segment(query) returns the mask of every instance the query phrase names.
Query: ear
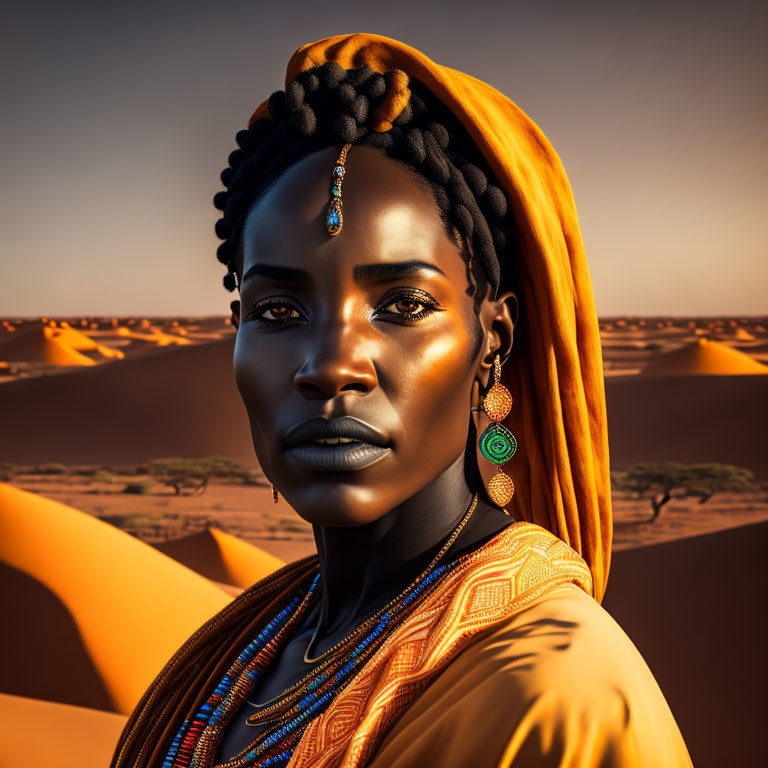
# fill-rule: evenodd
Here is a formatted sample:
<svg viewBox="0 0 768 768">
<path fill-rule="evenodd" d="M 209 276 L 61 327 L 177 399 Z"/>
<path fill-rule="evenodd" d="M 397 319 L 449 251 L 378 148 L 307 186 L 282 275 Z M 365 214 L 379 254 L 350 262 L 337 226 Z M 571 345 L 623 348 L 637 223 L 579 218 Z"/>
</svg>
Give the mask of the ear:
<svg viewBox="0 0 768 768">
<path fill-rule="evenodd" d="M 240 319 L 240 300 L 233 300 L 230 305 L 231 310 L 230 323 L 237 329 L 239 329 Z"/>
<path fill-rule="evenodd" d="M 484 392 L 487 388 L 496 355 L 500 356 L 502 364 L 508 359 L 512 349 L 514 328 L 517 321 L 518 311 L 518 302 L 515 292 L 507 291 L 500 294 L 496 300 L 485 299 L 481 307 L 480 318 L 485 334 L 483 353 L 478 365 L 478 380 Z"/>
</svg>

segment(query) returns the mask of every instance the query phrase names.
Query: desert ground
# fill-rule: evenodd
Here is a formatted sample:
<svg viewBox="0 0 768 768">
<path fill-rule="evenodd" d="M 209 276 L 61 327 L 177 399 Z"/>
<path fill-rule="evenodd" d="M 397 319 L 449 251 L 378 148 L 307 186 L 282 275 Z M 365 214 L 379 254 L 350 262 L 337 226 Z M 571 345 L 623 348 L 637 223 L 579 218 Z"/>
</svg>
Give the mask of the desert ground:
<svg viewBox="0 0 768 768">
<path fill-rule="evenodd" d="M 315 549 L 311 526 L 296 514 L 281 497 L 275 505 L 270 487 L 244 484 L 236 480 L 213 478 L 203 494 L 186 493 L 178 497 L 173 490 L 142 474 L 115 475 L 107 482 L 76 475 L 22 475 L 13 477 L 14 486 L 66 504 L 120 528 L 148 543 L 156 545 L 211 528 L 219 529 L 261 548 L 286 562 L 313 554 Z M 614 492 L 612 500 L 614 515 L 614 551 L 680 539 L 768 520 L 768 488 L 758 488 L 738 493 L 719 493 L 704 504 L 695 499 L 677 499 L 666 505 L 656 521 L 652 521 L 652 510 L 648 501 L 626 493 Z M 147 487 L 141 495 L 125 494 L 124 487 L 138 484 Z"/>
<path fill-rule="evenodd" d="M 0 754 L 25 756 L 8 765 L 104 766 L 131 707 L 163 664 L 192 631 L 239 592 L 282 564 L 315 552 L 312 528 L 280 498 L 276 505 L 254 455 L 244 409 L 231 374 L 235 332 L 225 318 L 0 318 L 0 558 L 2 623 L 6 664 L 0 676 L 0 713 L 8 728 L 0 729 Z M 614 531 L 611 577 L 604 605 L 633 639 L 661 684 L 697 767 L 760 764 L 760 692 L 768 681 L 762 646 L 766 627 L 764 558 L 768 541 L 768 453 L 764 447 L 768 408 L 768 317 L 621 317 L 600 319 L 612 467 L 617 473 L 613 489 Z M 625 469 L 649 464 L 734 467 L 748 474 L 703 495 L 677 488 L 655 518 L 652 502 L 662 491 L 633 489 L 618 478 Z M 52 740 L 30 756 L 23 736 L 32 727 L 48 729 Z M 197 464 L 215 457 L 227 459 L 226 471 L 206 475 Z M 188 463 L 172 477 L 157 461 L 172 458 Z M 178 490 L 172 483 L 189 470 Z"/>
</svg>

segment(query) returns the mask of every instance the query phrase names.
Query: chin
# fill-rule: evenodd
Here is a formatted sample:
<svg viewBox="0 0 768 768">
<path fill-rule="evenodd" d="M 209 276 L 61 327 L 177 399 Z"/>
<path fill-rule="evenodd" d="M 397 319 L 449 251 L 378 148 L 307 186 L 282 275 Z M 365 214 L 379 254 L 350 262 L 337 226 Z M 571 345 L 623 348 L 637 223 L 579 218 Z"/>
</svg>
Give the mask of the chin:
<svg viewBox="0 0 768 768">
<path fill-rule="evenodd" d="M 310 468 L 297 462 L 304 457 L 291 458 L 282 447 L 278 464 L 272 464 L 276 486 L 286 501 L 301 518 L 314 525 L 335 526 L 358 526 L 373 522 L 405 499 L 409 484 L 394 481 L 405 473 L 395 451 L 391 449 L 381 457 L 374 456 L 374 461 L 367 466 L 352 470 L 337 470 L 332 466 L 324 466 L 322 461 L 318 462 L 318 468 Z M 370 461 L 370 457 L 362 456 L 362 462 Z"/>
<path fill-rule="evenodd" d="M 287 502 L 301 518 L 314 525 L 331 526 L 354 526 L 365 525 L 381 517 L 404 499 L 396 498 L 392 492 L 392 483 L 385 488 L 375 485 L 361 483 L 359 479 L 345 480 L 339 477 L 339 473 L 334 477 L 327 475 L 316 482 L 296 483 L 287 487 L 283 495 Z"/>
</svg>

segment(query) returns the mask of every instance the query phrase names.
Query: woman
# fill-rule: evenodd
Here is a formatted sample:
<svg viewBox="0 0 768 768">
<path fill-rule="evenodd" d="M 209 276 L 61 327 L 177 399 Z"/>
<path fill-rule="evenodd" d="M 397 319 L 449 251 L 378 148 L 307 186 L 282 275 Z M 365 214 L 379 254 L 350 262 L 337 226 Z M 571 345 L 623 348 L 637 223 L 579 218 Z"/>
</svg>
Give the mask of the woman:
<svg viewBox="0 0 768 768">
<path fill-rule="evenodd" d="M 248 413 L 257 457 L 273 487 L 314 529 L 319 555 L 293 563 L 251 587 L 199 629 L 167 664 L 134 711 L 119 742 L 112 766 L 470 766 L 683 766 L 691 763 L 674 719 L 650 672 L 628 638 L 599 605 L 608 576 L 611 518 L 605 405 L 597 318 L 572 196 L 560 162 L 540 130 L 506 97 L 480 81 L 436 64 L 417 51 L 389 38 L 356 33 L 327 39 L 299 48 L 287 66 L 286 88 L 258 107 L 221 177 L 227 190 L 216 195 L 226 287 L 241 297 L 231 305 L 237 333 L 233 372 Z"/>
</svg>

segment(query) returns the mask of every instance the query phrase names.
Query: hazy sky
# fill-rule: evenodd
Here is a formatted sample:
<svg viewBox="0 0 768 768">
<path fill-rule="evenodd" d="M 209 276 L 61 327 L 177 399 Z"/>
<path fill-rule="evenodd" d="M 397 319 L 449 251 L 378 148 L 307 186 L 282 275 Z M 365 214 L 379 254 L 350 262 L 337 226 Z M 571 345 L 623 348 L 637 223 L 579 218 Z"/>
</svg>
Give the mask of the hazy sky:
<svg viewBox="0 0 768 768">
<path fill-rule="evenodd" d="M 401 0 L 382 2 L 267 2 L 179 0 L 111 2 L 4 0 L 0 17 L 2 241 L 0 280 L 0 316 L 84 314 L 225 314 L 232 296 L 220 286 L 224 268 L 216 261 L 212 196 L 237 132 L 260 101 L 282 86 L 286 62 L 299 45 L 342 32 L 372 32 L 403 40 L 442 64 L 470 73 L 505 92 L 539 124 L 559 152 L 574 188 L 599 314 L 768 314 L 768 154 L 766 147 L 768 48 L 765 2 L 601 2 Z"/>
</svg>

